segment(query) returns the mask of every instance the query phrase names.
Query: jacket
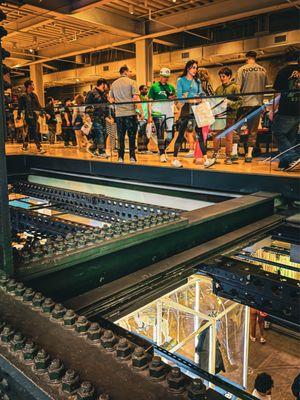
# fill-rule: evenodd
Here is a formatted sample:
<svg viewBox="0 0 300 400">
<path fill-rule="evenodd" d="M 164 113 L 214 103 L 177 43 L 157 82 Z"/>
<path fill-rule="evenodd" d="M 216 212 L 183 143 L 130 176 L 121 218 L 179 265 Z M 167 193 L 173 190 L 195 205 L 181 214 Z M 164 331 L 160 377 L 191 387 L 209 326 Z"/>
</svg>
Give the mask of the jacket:
<svg viewBox="0 0 300 400">
<path fill-rule="evenodd" d="M 91 116 L 93 120 L 100 119 L 104 119 L 110 115 L 110 104 L 107 98 L 107 96 L 105 92 L 100 90 L 96 88 L 92 89 L 87 95 L 85 102 L 88 105 L 93 105 L 97 106 L 93 108 L 92 114 Z"/>
<path fill-rule="evenodd" d="M 235 83 L 231 82 L 229 84 L 225 85 L 220 85 L 216 90 L 216 95 L 227 95 L 228 104 L 227 105 L 227 119 L 235 119 L 236 117 L 237 109 L 241 106 L 242 102 L 241 98 L 235 94 L 239 94 L 239 88 Z"/>
</svg>

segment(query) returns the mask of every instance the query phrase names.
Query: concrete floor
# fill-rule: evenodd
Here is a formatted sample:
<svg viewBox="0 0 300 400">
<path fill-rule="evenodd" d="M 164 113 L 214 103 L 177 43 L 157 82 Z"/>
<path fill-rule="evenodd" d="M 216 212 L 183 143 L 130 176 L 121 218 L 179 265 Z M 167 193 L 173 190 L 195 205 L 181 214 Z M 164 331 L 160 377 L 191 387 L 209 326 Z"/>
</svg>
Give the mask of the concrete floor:
<svg viewBox="0 0 300 400">
<path fill-rule="evenodd" d="M 300 371 L 299 347 L 299 342 L 298 340 L 274 331 L 271 328 L 266 334 L 267 343 L 262 345 L 258 342 L 254 343 L 250 342 L 248 385 L 249 391 L 253 389 L 254 381 L 258 373 L 264 372 L 268 373 L 272 376 L 274 383 L 274 388 L 272 394 L 272 400 L 295 400 L 291 392 L 291 385 L 294 379 Z"/>
</svg>

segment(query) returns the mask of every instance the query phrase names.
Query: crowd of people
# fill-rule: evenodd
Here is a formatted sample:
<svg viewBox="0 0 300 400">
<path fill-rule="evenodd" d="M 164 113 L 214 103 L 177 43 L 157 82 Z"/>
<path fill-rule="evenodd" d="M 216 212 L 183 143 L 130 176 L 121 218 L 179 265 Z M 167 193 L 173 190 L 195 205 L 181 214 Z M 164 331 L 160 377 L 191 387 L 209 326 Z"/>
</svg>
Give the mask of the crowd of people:
<svg viewBox="0 0 300 400">
<path fill-rule="evenodd" d="M 129 145 L 129 159 L 133 164 L 137 161 L 136 152 L 153 154 L 149 147 L 156 147 L 161 164 L 168 162 L 169 153 L 174 153 L 170 160 L 172 166 L 178 168 L 182 167 L 182 157 L 193 158 L 196 164 L 203 164 L 206 169 L 212 166 L 219 160 L 222 138 L 225 143 L 225 164 L 229 165 L 236 164 L 240 157 L 239 144 L 244 144 L 244 163 L 251 163 L 257 152 L 257 135 L 262 116 L 268 115 L 268 126 L 272 131 L 277 143 L 279 155 L 279 170 L 294 171 L 300 163 L 299 150 L 299 90 L 300 86 L 299 51 L 293 50 L 287 54 L 287 64 L 278 73 L 273 87 L 275 92 L 281 92 L 278 109 L 274 116 L 275 104 L 269 109 L 264 109 L 264 93 L 267 83 L 267 70 L 256 62 L 257 54 L 250 50 L 246 55 L 246 63 L 239 68 L 235 78 L 230 67 L 222 67 L 218 72 L 220 83 L 218 87 L 213 88 L 209 74 L 205 68 L 201 68 L 196 60 L 188 61 L 175 87 L 168 81 L 172 73 L 168 67 L 161 68 L 158 80 L 149 87 L 142 85 L 138 88 L 136 83 L 132 78 L 130 68 L 124 66 L 120 68 L 120 77 L 110 85 L 104 78 L 98 79 L 96 86 L 86 96 L 79 94 L 73 99 L 66 99 L 63 106 L 56 108 L 54 98 L 48 98 L 46 107 L 42 108 L 34 91 L 34 85 L 31 80 L 25 81 L 25 92 L 20 96 L 19 101 L 16 122 L 24 121 L 23 150 L 28 151 L 29 137 L 35 142 L 38 152 L 43 153 L 38 127 L 41 109 L 48 127 L 50 143 L 54 143 L 58 120 L 58 115 L 61 119 L 62 135 L 65 146 L 73 145 L 85 150 L 94 157 L 109 158 L 107 137 L 110 137 L 110 152 L 116 148 L 118 155 L 118 162 L 123 164 L 125 156 L 125 139 L 127 133 Z M 185 140 L 189 150 L 184 157 L 180 151 Z M 208 138 L 212 139 L 214 149 L 208 151 Z M 116 132 L 116 138 L 112 137 L 111 132 Z"/>
</svg>

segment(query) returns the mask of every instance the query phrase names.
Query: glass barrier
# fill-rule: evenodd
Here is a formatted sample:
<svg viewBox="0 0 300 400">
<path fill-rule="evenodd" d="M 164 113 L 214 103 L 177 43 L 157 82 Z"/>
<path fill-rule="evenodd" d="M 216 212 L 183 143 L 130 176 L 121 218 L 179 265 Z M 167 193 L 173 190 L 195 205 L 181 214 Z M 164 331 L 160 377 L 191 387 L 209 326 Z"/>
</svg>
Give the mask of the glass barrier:
<svg viewBox="0 0 300 400">
<path fill-rule="evenodd" d="M 271 91 L 247 93 L 232 92 L 228 95 L 224 89 L 224 94 L 211 96 L 187 98 L 177 98 L 116 103 L 109 103 L 109 96 L 106 103 L 63 106 L 57 103 L 35 112 L 32 120 L 12 107 L 7 110 L 7 154 L 19 151 L 21 146 L 24 151 L 28 151 L 28 142 L 33 139 L 39 149 L 39 140 L 49 154 L 61 157 L 99 160 L 123 163 L 128 162 L 149 165 L 196 169 L 209 169 L 230 172 L 283 175 L 285 171 L 298 174 L 297 168 L 289 164 L 299 159 L 299 143 L 297 131 L 286 134 L 289 143 L 278 143 L 280 132 L 274 132 L 274 122 L 280 96 L 298 96 L 300 91 L 283 92 L 279 94 Z M 246 105 L 250 97 L 253 101 L 251 106 Z M 34 137 L 34 129 L 38 132 L 39 139 Z M 14 141 L 19 142 L 19 146 L 10 145 Z"/>
</svg>

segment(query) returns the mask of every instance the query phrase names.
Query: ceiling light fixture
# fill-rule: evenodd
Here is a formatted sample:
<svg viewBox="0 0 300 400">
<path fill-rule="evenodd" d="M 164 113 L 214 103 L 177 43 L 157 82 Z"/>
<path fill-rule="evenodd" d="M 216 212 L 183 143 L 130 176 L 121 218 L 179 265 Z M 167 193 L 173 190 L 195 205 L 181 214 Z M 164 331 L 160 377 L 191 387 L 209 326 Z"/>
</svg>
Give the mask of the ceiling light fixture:
<svg viewBox="0 0 300 400">
<path fill-rule="evenodd" d="M 129 12 L 132 16 L 134 13 L 134 8 L 133 4 L 130 4 L 129 7 Z"/>
</svg>

